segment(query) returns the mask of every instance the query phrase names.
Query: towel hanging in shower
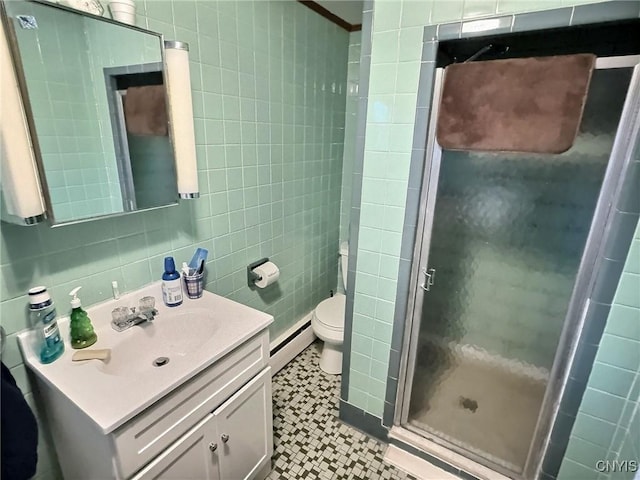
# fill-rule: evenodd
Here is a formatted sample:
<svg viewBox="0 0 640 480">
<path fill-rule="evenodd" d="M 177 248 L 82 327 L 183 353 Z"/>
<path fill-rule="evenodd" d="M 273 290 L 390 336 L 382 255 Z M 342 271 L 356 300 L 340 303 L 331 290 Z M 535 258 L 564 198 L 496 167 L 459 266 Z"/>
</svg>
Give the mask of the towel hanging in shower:
<svg viewBox="0 0 640 480">
<path fill-rule="evenodd" d="M 572 55 L 469 62 L 451 65 L 446 68 L 437 125 L 437 140 L 442 148 L 454 150 L 498 151 L 547 153 L 562 153 L 572 146 L 579 128 L 596 57 L 591 54 Z"/>
<path fill-rule="evenodd" d="M 165 97 L 165 89 L 163 85 L 145 85 L 147 86 L 131 87 L 127 88 L 127 92 L 124 98 L 124 114 L 128 134 L 144 136 L 168 136 L 168 121 Z"/>
</svg>

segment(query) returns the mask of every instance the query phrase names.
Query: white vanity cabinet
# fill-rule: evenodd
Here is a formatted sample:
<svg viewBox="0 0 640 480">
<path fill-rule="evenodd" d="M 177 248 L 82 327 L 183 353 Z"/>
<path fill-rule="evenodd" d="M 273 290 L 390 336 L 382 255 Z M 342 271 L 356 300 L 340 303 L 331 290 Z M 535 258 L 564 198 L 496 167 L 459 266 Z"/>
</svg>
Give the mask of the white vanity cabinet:
<svg viewBox="0 0 640 480">
<path fill-rule="evenodd" d="M 42 365 L 33 347 L 33 332 L 22 332 L 18 336 L 25 362 L 35 374 L 38 395 L 45 409 L 64 480 L 145 480 L 152 479 L 175 480 L 262 480 L 270 471 L 270 460 L 273 450 L 271 382 L 268 326 L 274 321 L 272 316 L 207 291 L 201 297 L 174 308 L 158 305 L 156 318 L 151 322 L 118 332 L 110 326 L 113 307 L 136 305 L 139 299 L 148 296 L 161 297 L 160 282 L 88 309 L 98 337 L 95 348 L 111 348 L 110 359 L 73 362 L 73 349 L 67 348 L 62 356 L 51 364 Z M 58 322 L 63 340 L 69 338 L 69 318 L 61 318 Z"/>
<path fill-rule="evenodd" d="M 134 480 L 174 479 L 179 480 L 213 480 L 263 478 L 270 470 L 270 459 L 273 449 L 271 411 L 271 368 L 266 368 L 212 413 L 207 416 L 134 477 Z"/>
<path fill-rule="evenodd" d="M 270 471 L 273 448 L 271 382 L 268 333 L 265 329 L 230 352 L 109 433 L 101 432 L 94 422 L 50 384 L 43 382 L 38 386 L 46 405 L 56 449 L 65 480 L 101 480 L 105 479 L 224 480 L 263 479 Z"/>
</svg>

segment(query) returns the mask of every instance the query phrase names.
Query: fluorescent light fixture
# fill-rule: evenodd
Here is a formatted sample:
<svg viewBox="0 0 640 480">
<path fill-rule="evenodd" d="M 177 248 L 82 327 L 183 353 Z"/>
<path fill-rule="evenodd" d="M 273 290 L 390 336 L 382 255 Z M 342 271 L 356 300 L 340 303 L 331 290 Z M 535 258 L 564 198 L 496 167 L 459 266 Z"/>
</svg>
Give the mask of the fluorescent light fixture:
<svg viewBox="0 0 640 480">
<path fill-rule="evenodd" d="M 46 217 L 42 191 L 28 125 L 15 71 L 10 52 L 6 34 L 3 23 L 0 18 L 0 119 L 0 138 L 1 178 L 2 191 L 4 199 L 3 206 L 3 220 L 24 225 L 31 225 L 43 221 Z"/>
<path fill-rule="evenodd" d="M 501 17 L 499 18 L 494 18 L 471 21 L 463 23 L 462 28 L 462 33 L 466 33 L 481 32 L 510 26 L 511 21 L 511 17 Z"/>
<path fill-rule="evenodd" d="M 199 197 L 193 115 L 188 50 L 188 43 L 176 41 L 165 41 L 166 78 L 168 91 L 170 122 L 175 158 L 179 198 L 184 199 Z"/>
</svg>

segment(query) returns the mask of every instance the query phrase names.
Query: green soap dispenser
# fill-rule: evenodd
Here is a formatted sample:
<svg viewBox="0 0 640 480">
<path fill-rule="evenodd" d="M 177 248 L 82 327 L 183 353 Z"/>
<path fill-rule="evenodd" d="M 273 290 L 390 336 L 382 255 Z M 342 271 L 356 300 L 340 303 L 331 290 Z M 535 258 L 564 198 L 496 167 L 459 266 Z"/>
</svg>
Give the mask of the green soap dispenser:
<svg viewBox="0 0 640 480">
<path fill-rule="evenodd" d="M 97 340 L 97 336 L 90 320 L 86 312 L 81 307 L 81 300 L 76 296 L 81 287 L 77 287 L 68 294 L 73 297 L 71 301 L 72 311 L 70 317 L 70 326 L 71 346 L 75 349 L 81 349 L 94 344 Z"/>
</svg>

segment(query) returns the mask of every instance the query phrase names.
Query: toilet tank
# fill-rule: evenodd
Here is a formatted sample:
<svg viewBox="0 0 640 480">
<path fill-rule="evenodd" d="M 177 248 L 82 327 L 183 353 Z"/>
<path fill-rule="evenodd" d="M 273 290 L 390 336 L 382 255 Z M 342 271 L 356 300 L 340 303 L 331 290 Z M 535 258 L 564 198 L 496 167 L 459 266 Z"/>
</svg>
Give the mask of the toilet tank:
<svg viewBox="0 0 640 480">
<path fill-rule="evenodd" d="M 341 265 L 343 284 L 346 292 L 347 281 L 348 261 L 348 242 L 345 241 L 341 243 L 339 252 L 341 257 Z"/>
</svg>

